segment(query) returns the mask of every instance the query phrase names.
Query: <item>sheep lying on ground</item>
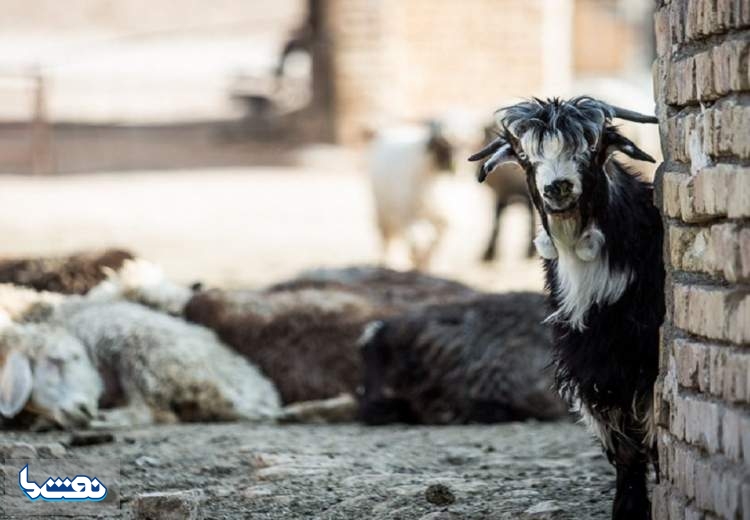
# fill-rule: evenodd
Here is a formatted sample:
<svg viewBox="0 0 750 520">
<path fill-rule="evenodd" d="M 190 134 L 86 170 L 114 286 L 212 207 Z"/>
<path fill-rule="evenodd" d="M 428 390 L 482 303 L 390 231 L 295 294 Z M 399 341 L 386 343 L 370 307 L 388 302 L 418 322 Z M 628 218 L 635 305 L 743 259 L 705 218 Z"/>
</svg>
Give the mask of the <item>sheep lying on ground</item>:
<svg viewBox="0 0 750 520">
<path fill-rule="evenodd" d="M 331 398 L 343 393 L 353 393 L 361 383 L 360 358 L 355 344 L 367 322 L 426 304 L 459 299 L 476 293 L 465 286 L 414 272 L 404 273 L 378 268 L 354 268 L 341 270 L 318 271 L 262 291 L 227 291 L 213 290 L 196 293 L 185 307 L 185 318 L 215 330 L 222 339 L 262 369 L 277 384 L 284 403 Z"/>
<path fill-rule="evenodd" d="M 106 278 L 105 269 L 119 269 L 125 261 L 134 258 L 130 252 L 117 249 L 108 249 L 104 251 L 81 253 L 60 257 L 44 257 L 9 259 L 0 259 L 0 283 L 6 283 L 31 287 L 40 291 L 49 291 L 68 294 L 84 294 Z"/>
<path fill-rule="evenodd" d="M 0 331 L 0 425 L 39 427 L 45 422 L 66 426 L 86 426 L 96 413 L 98 400 L 102 392 L 102 382 L 88 356 L 85 346 L 61 327 L 47 324 L 13 324 L 7 319 Z"/>
<path fill-rule="evenodd" d="M 211 331 L 134 303 L 105 298 L 102 292 L 93 291 L 89 297 L 73 296 L 49 303 L 42 292 L 38 304 L 29 306 L 27 318 L 37 320 L 35 324 L 6 322 L 0 345 L 5 353 L 0 369 L 0 413 L 10 419 L 23 410 L 40 415 L 63 427 L 80 426 L 95 414 L 97 399 L 103 407 L 122 407 L 118 412 L 107 414 L 110 419 L 123 418 L 128 424 L 157 422 L 256 419 L 275 416 L 279 410 L 278 394 L 272 384 L 252 365 L 222 344 Z M 85 416 L 71 416 L 69 401 L 75 395 L 87 395 Z M 43 401 L 37 398 L 39 389 L 47 387 L 60 376 L 65 384 Z M 27 290 L 5 287 L 0 292 L 7 299 L 18 289 L 21 299 L 30 300 Z M 39 361 L 52 356 L 50 371 L 41 372 Z M 99 381 L 100 392 L 94 392 L 93 379 Z M 25 355 L 29 370 L 21 369 Z M 62 377 L 70 372 L 79 376 Z M 58 349 L 48 355 L 53 346 Z M 55 355 L 62 350 L 66 355 Z M 33 382 L 29 388 L 29 375 Z"/>
<path fill-rule="evenodd" d="M 549 368 L 553 358 L 551 330 L 540 324 L 545 316 L 544 295 L 532 293 L 511 293 L 499 295 L 481 295 L 464 302 L 432 306 L 407 314 L 371 323 L 361 341 L 364 376 L 364 388 L 360 398 L 360 416 L 364 422 L 372 424 L 399 422 L 430 424 L 451 424 L 473 422 L 498 422 L 531 418 L 546 420 L 559 418 L 566 415 L 566 406 L 553 389 L 554 374 Z"/>
<path fill-rule="evenodd" d="M 417 271 L 395 271 L 384 267 L 357 267 L 326 269 L 316 269 L 305 272 L 293 280 L 272 285 L 267 291 L 273 292 L 306 288 L 340 288 L 363 296 L 380 306 L 400 312 L 427 305 L 447 302 L 470 298 L 478 294 L 476 291 L 461 283 L 446 279 L 428 275 Z"/>
<path fill-rule="evenodd" d="M 426 414 L 410 420 L 425 422 L 497 421 L 525 417 L 550 418 L 560 416 L 560 401 L 548 391 L 551 380 L 542 370 L 549 362 L 549 332 L 541 325 L 543 304 L 540 295 L 486 296 L 461 284 L 415 272 L 403 272 L 367 267 L 310 271 L 297 278 L 259 291 L 206 290 L 191 294 L 181 291 L 146 264 L 136 262 L 126 265 L 90 296 L 127 297 L 173 312 L 183 305 L 185 318 L 215 330 L 221 339 L 263 370 L 277 385 L 284 403 L 330 399 L 345 393 L 354 394 L 365 380 L 371 392 L 383 392 L 372 385 L 373 374 L 399 378 L 407 378 L 392 367 L 363 358 L 357 344 L 368 322 L 386 320 L 382 331 L 373 338 L 391 342 L 391 324 L 408 323 L 413 334 L 398 336 L 400 350 L 413 353 L 421 367 L 433 367 L 423 389 L 403 387 Z M 434 338 L 433 350 L 424 351 L 423 336 L 445 331 L 445 344 Z M 462 388 L 475 379 L 485 386 L 473 386 L 474 395 L 462 394 Z M 331 416 L 315 408 L 293 417 Z M 431 356 L 438 351 L 447 355 L 442 365 Z M 428 394 L 427 390 L 444 384 L 443 393 Z M 137 283 L 147 281 L 143 295 Z M 362 417 L 374 423 L 367 411 Z M 476 305 L 482 312 L 470 310 Z M 444 324 L 453 322 L 453 330 Z"/>
</svg>

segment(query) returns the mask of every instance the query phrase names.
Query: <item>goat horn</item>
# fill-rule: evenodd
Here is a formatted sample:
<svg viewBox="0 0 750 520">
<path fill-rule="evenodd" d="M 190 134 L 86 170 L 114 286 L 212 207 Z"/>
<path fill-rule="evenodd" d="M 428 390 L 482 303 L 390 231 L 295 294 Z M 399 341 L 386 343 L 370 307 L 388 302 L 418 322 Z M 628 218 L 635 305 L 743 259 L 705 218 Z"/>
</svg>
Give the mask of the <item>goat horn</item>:
<svg viewBox="0 0 750 520">
<path fill-rule="evenodd" d="M 612 105 L 608 105 L 612 111 L 613 117 L 639 123 L 651 123 L 655 124 L 658 123 L 658 119 L 654 116 L 647 115 Z"/>
<path fill-rule="evenodd" d="M 513 161 L 512 157 L 513 151 L 511 145 L 506 143 L 502 146 L 484 163 L 478 175 L 478 182 L 483 182 L 486 178 L 496 167 L 502 163 Z"/>
<path fill-rule="evenodd" d="M 498 137 L 493 140 L 487 145 L 479 151 L 469 157 L 467 161 L 477 161 L 482 159 L 494 153 L 506 143 L 505 139 L 502 137 Z"/>
</svg>

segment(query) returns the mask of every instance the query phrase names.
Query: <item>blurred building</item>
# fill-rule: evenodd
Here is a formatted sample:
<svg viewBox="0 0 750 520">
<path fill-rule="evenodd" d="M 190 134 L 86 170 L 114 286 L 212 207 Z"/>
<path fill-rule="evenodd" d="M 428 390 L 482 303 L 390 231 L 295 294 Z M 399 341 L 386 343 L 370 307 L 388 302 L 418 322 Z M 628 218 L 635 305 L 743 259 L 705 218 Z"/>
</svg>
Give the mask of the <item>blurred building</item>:
<svg viewBox="0 0 750 520">
<path fill-rule="evenodd" d="M 466 113 L 480 122 L 500 106 L 520 97 L 585 93 L 614 96 L 613 102 L 648 111 L 653 107 L 648 74 L 652 57 L 651 0 L 408 0 L 270 0 L 201 2 L 169 0 L 72 0 L 63 4 L 52 0 L 30 0 L 6 6 L 0 25 L 0 171 L 84 171 L 253 164 L 277 158 L 284 146 L 315 140 L 354 145 L 379 125 L 439 117 L 449 113 Z"/>
<path fill-rule="evenodd" d="M 646 87 L 645 98 L 651 99 L 648 76 L 653 55 L 651 20 L 652 1 L 646 0 L 534 0 L 523 2 L 508 0 L 474 0 L 470 3 L 450 0 L 412 0 L 408 2 L 393 0 L 324 0 L 317 3 L 323 11 L 326 48 L 330 55 L 330 78 L 335 135 L 338 142 L 357 142 L 363 129 L 398 120 L 415 120 L 434 117 L 451 110 L 463 110 L 485 115 L 508 101 L 521 97 L 571 94 L 577 77 L 618 77 L 632 75 Z"/>
<path fill-rule="evenodd" d="M 572 70 L 572 49 L 571 26 L 574 5 L 568 0 L 536 0 L 524 2 L 509 0 L 474 0 L 470 2 L 419 0 L 404 2 L 396 0 L 326 0 L 325 5 L 325 25 L 331 56 L 331 79 L 333 95 L 333 115 L 336 139 L 343 143 L 356 142 L 364 129 L 395 121 L 430 118 L 448 110 L 459 109 L 488 114 L 502 103 L 514 97 L 568 91 Z"/>
</svg>

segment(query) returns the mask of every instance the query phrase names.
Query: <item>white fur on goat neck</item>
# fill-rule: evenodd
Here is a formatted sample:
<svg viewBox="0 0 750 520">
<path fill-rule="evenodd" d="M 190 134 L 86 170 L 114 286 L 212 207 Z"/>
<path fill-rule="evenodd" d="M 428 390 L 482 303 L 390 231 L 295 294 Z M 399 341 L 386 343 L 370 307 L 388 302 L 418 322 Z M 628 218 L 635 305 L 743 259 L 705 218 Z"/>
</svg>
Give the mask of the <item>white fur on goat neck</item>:
<svg viewBox="0 0 750 520">
<path fill-rule="evenodd" d="M 546 322 L 561 321 L 568 322 L 571 327 L 580 330 L 585 328 L 584 318 L 592 304 L 609 304 L 618 300 L 625 291 L 632 280 L 632 274 L 628 271 L 620 271 L 611 269 L 606 255 L 601 253 L 605 238 L 602 232 L 593 224 L 576 239 L 572 240 L 577 226 L 577 219 L 560 219 L 552 217 L 550 220 L 551 238 L 542 229 L 534 242 L 542 257 L 550 259 L 556 258 L 557 287 L 552 288 L 559 299 L 559 308 L 547 318 Z"/>
</svg>

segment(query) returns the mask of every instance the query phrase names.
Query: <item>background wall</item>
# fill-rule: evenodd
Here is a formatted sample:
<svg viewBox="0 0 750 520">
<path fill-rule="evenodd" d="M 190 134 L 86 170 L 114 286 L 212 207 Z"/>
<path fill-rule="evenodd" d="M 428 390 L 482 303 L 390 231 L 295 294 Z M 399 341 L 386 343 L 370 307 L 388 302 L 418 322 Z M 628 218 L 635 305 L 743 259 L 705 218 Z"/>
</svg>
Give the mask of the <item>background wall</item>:
<svg viewBox="0 0 750 520">
<path fill-rule="evenodd" d="M 356 142 L 365 128 L 398 121 L 435 117 L 435 106 L 444 112 L 456 108 L 488 114 L 514 97 L 550 94 L 564 95 L 569 90 L 572 73 L 571 25 L 574 4 L 569 0 L 535 0 L 524 2 L 508 0 L 475 0 L 469 3 L 427 0 L 404 2 L 397 0 L 328 0 L 326 12 L 329 16 L 326 22 L 331 41 L 336 135 L 338 142 Z"/>
<path fill-rule="evenodd" d="M 657 173 L 658 197 L 665 216 L 668 318 L 663 330 L 660 382 L 657 388 L 658 438 L 663 481 L 656 488 L 654 506 L 656 519 L 750 518 L 750 280 L 750 81 L 748 64 L 750 52 L 750 2 L 727 0 L 659 0 L 655 17 L 658 57 L 655 68 L 655 85 L 665 161 Z"/>
</svg>

